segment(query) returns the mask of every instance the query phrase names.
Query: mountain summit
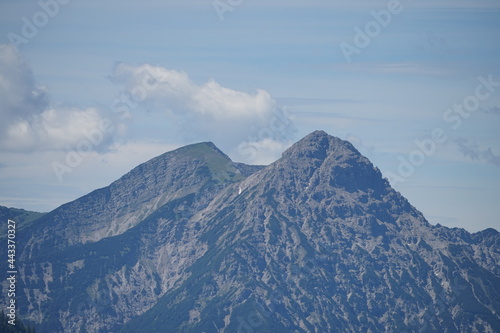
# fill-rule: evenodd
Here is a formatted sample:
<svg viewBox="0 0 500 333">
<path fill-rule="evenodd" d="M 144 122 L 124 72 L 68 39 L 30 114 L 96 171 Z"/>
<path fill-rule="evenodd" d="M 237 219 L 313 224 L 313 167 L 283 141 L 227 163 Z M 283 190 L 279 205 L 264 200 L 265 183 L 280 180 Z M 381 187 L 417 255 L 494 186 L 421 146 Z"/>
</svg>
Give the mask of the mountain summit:
<svg viewBox="0 0 500 333">
<path fill-rule="evenodd" d="M 500 234 L 492 228 L 472 235 L 464 230 L 430 225 L 419 211 L 389 185 L 378 170 L 347 141 L 316 130 L 285 151 L 280 159 L 265 167 L 234 163 L 211 143 L 194 144 L 166 153 L 139 166 L 109 186 L 60 207 L 26 226 L 19 240 L 19 314 L 43 332 L 338 332 L 500 332 Z"/>
</svg>

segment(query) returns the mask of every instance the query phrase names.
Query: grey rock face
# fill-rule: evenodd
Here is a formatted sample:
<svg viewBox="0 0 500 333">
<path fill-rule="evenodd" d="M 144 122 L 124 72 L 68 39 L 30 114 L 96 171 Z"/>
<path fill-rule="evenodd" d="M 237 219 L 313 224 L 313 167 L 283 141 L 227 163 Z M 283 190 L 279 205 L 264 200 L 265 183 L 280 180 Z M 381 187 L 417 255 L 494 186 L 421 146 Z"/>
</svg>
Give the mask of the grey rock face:
<svg viewBox="0 0 500 333">
<path fill-rule="evenodd" d="M 37 324 L 41 331 L 64 332 L 341 332 L 500 332 L 500 234 L 491 228 L 472 235 L 464 230 L 429 225 L 425 218 L 383 179 L 379 171 L 348 142 L 318 131 L 312 133 L 284 152 L 282 158 L 267 167 L 253 167 L 234 163 L 214 146 L 206 143 L 184 147 L 143 164 L 109 186 L 59 208 L 36 221 L 27 229 L 22 253 L 20 313 Z"/>
</svg>

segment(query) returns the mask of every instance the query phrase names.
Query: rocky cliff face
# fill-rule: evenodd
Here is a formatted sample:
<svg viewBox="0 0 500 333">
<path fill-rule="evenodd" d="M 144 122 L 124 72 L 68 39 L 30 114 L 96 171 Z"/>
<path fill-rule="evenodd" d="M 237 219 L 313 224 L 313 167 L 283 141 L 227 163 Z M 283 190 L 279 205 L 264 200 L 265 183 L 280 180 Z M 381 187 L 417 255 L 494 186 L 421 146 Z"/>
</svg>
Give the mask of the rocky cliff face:
<svg viewBox="0 0 500 333">
<path fill-rule="evenodd" d="M 214 146 L 206 143 L 189 146 L 165 154 L 138 167 L 111 185 L 61 207 L 37 220 L 25 233 L 21 250 L 19 312 L 38 325 L 40 331 L 55 332 L 337 332 L 436 332 L 500 332 L 500 234 L 492 228 L 473 235 L 463 230 L 429 225 L 425 218 L 383 179 L 379 171 L 349 143 L 319 131 L 311 134 L 284 152 L 282 158 L 267 167 L 252 167 L 234 163 Z"/>
</svg>

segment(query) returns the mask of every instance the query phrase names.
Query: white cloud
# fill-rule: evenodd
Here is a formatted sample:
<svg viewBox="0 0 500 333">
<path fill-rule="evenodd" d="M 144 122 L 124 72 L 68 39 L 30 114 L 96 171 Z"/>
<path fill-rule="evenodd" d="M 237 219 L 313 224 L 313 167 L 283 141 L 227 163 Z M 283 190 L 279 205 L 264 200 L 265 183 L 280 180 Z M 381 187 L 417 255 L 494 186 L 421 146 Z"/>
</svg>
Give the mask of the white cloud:
<svg viewBox="0 0 500 333">
<path fill-rule="evenodd" d="M 192 81 L 186 73 L 161 67 L 148 65 L 134 66 L 129 64 L 121 63 L 116 66 L 111 78 L 114 83 L 124 86 L 125 94 L 131 96 L 131 103 L 140 103 L 149 109 L 166 111 L 165 124 L 175 124 L 178 130 L 176 138 L 187 138 L 191 141 L 210 140 L 230 154 L 232 158 L 249 163 L 255 162 L 259 157 L 254 153 L 246 155 L 236 148 L 242 144 L 255 143 L 255 147 L 259 146 L 258 152 L 264 156 L 275 150 L 272 142 L 288 142 L 296 129 L 268 92 L 258 89 L 252 93 L 240 91 L 221 86 L 218 82 L 212 79 L 203 84 L 198 84 Z M 268 151 L 261 145 L 267 141 Z M 231 155 L 231 151 L 236 152 Z"/>
<path fill-rule="evenodd" d="M 254 94 L 238 91 L 223 87 L 214 80 L 210 80 L 204 84 L 198 85 L 192 81 L 186 73 L 148 65 L 137 66 L 121 63 L 116 66 L 112 78 L 115 83 L 122 84 L 136 101 L 152 100 L 165 106 L 174 112 L 188 112 L 220 120 L 224 119 L 253 118 L 272 113 L 276 105 L 270 94 L 263 90 L 258 89 Z"/>
<path fill-rule="evenodd" d="M 232 90 L 221 86 L 216 82 L 211 80 L 204 85 L 193 95 L 194 105 L 194 110 L 198 112 L 210 114 L 216 118 L 220 119 L 226 117 L 231 119 L 240 118 L 251 118 L 268 114 L 272 112 L 275 108 L 275 103 L 270 94 L 263 90 L 259 90 L 253 95 L 238 91 Z"/>
<path fill-rule="evenodd" d="M 39 114 L 33 114 L 10 124 L 6 132 L 2 148 L 5 150 L 14 151 L 27 152 L 35 150 L 60 150 L 77 147 L 82 140 L 89 140 L 84 133 L 91 133 L 97 130 L 101 132 L 103 136 L 99 143 L 94 145 L 93 149 L 97 148 L 105 139 L 109 139 L 109 134 L 99 130 L 100 126 L 104 119 L 96 108 L 81 109 L 69 108 L 50 108 L 43 111 Z"/>
<path fill-rule="evenodd" d="M 97 149 L 99 145 L 110 139 L 110 134 L 100 129 L 105 118 L 102 112 L 95 108 L 78 108 L 51 106 L 46 89 L 36 82 L 34 75 L 30 67 L 24 60 L 15 47 L 0 44 L 0 113 L 2 120 L 0 124 L 0 151 L 8 151 L 31 152 L 37 150 L 51 150 L 74 149 L 84 140 L 88 140 L 88 134 L 99 130 L 102 136 L 98 143 L 93 145 L 90 149 Z"/>
</svg>

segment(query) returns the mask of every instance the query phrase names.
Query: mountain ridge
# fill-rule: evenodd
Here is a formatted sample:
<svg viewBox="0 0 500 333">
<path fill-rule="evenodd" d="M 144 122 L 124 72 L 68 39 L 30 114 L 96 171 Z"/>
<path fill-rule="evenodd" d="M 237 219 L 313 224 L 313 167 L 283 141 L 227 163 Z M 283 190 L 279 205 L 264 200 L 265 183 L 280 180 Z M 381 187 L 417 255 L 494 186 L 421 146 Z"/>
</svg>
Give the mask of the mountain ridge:
<svg viewBox="0 0 500 333">
<path fill-rule="evenodd" d="M 138 166 L 106 188 L 97 190 L 42 217 L 21 238 L 20 255 L 23 265 L 20 269 L 20 312 L 40 329 L 52 332 L 77 331 L 98 332 L 121 331 L 249 332 L 410 331 L 500 331 L 500 270 L 500 234 L 494 228 L 471 234 L 465 230 L 433 225 L 383 178 L 379 170 L 351 144 L 316 130 L 285 151 L 280 159 L 269 165 L 252 167 L 233 162 L 212 143 L 193 144 L 161 155 Z"/>
<path fill-rule="evenodd" d="M 212 143 L 200 143 L 183 147 L 163 154 L 141 164 L 108 186 L 95 190 L 73 201 L 62 205 L 38 220 L 38 226 L 31 235 L 31 239 L 24 239 L 25 243 L 31 247 L 44 246 L 40 243 L 46 236 L 51 237 L 47 233 L 59 232 L 64 235 L 58 244 L 51 243 L 47 246 L 62 247 L 79 243 L 94 242 L 100 239 L 120 234 L 138 223 L 163 204 L 176 197 L 183 195 L 184 188 L 190 188 L 190 191 L 196 191 L 206 182 L 214 180 L 222 184 L 227 181 L 232 181 L 242 174 L 241 167 L 234 163 Z M 88 224 L 72 229 L 73 234 L 69 234 L 65 225 L 57 221 L 70 218 L 74 224 Z M 182 176 L 183 172 L 197 175 L 188 181 Z M 214 169 L 219 167 L 221 171 L 217 174 L 211 174 L 210 166 Z M 100 216 L 89 218 L 97 210 L 104 211 Z M 247 174 L 253 170 L 247 167 L 242 173 Z M 169 169 L 170 164 L 175 167 Z M 204 170 L 208 166 L 209 170 Z"/>
</svg>

